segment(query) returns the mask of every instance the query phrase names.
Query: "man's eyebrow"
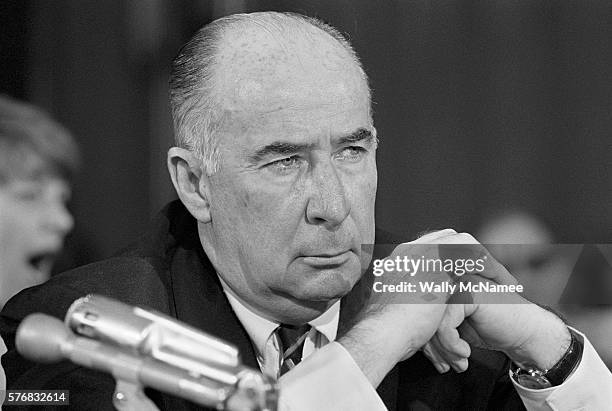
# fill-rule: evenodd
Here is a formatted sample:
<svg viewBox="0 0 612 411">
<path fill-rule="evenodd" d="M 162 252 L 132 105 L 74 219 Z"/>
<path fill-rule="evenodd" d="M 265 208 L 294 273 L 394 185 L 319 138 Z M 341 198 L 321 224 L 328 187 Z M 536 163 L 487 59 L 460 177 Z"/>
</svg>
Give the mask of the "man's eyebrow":
<svg viewBox="0 0 612 411">
<path fill-rule="evenodd" d="M 306 150 L 312 146 L 311 144 L 298 144 L 283 142 L 274 142 L 257 150 L 257 151 L 248 157 L 251 162 L 256 162 L 260 161 L 266 157 L 272 155 L 279 156 L 283 156 L 295 154 Z"/>
<path fill-rule="evenodd" d="M 285 156 L 294 154 L 305 151 L 312 147 L 315 144 L 300 144 L 279 141 L 268 144 L 249 155 L 249 162 L 256 163 L 264 159 L 269 156 Z M 363 142 L 369 143 L 373 141 L 374 137 L 371 131 L 364 128 L 360 128 L 348 135 L 342 136 L 335 141 L 335 145 L 342 145 Z"/>
<path fill-rule="evenodd" d="M 361 142 L 370 143 L 374 140 L 373 134 L 370 130 L 363 128 L 359 128 L 354 132 L 348 135 L 338 138 L 336 142 L 337 145 L 341 145 Z"/>
</svg>

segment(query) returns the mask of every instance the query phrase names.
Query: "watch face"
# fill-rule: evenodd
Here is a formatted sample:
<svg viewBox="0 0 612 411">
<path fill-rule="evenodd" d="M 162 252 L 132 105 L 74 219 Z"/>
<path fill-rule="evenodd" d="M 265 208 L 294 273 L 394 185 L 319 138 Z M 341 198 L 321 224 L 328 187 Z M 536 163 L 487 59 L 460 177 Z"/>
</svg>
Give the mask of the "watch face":
<svg viewBox="0 0 612 411">
<path fill-rule="evenodd" d="M 517 374 L 516 377 L 517 382 L 522 386 L 526 388 L 535 389 L 539 389 L 548 388 L 552 386 L 550 382 L 546 377 L 542 376 L 526 374 Z"/>
</svg>

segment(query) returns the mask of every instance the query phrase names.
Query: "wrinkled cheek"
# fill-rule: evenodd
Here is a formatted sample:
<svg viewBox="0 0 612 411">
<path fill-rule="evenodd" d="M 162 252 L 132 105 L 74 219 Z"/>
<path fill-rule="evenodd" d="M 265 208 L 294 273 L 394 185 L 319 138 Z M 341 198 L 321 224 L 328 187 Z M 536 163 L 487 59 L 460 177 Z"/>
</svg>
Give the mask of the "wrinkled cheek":
<svg viewBox="0 0 612 411">
<path fill-rule="evenodd" d="M 246 193 L 241 196 L 236 218 L 240 219 L 239 224 L 244 231 L 241 235 L 248 235 L 250 244 L 246 245 L 256 251 L 265 253 L 269 250 L 278 250 L 279 244 L 287 244 L 291 223 L 289 215 L 293 210 L 277 196 L 266 193 L 252 191 Z"/>
<path fill-rule="evenodd" d="M 355 190 L 359 195 L 357 201 L 364 206 L 361 206 L 369 210 L 373 210 L 374 208 L 376 198 L 377 186 L 377 179 L 375 174 L 374 176 L 362 182 L 356 188 L 355 186 Z"/>
<path fill-rule="evenodd" d="M 378 179 L 376 161 L 374 160 L 371 165 L 371 177 L 368 182 L 372 197 L 374 202 L 375 198 L 377 190 L 377 183 Z"/>
</svg>

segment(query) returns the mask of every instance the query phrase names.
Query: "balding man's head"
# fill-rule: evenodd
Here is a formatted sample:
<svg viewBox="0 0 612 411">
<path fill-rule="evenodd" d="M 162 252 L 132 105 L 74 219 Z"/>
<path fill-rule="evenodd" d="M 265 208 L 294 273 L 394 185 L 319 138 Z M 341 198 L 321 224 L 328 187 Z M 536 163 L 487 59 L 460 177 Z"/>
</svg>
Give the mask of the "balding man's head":
<svg viewBox="0 0 612 411">
<path fill-rule="evenodd" d="M 359 279 L 371 256 L 361 252 L 361 244 L 371 244 L 374 239 L 374 211 L 377 182 L 375 130 L 372 123 L 369 92 L 365 75 L 348 43 L 331 27 L 299 15 L 274 13 L 231 16 L 217 21 L 201 30 L 185 47 L 175 62 L 172 85 L 173 112 L 178 145 L 168 151 L 168 165 L 171 177 L 180 199 L 197 221 L 201 244 L 220 277 L 238 298 L 254 311 L 281 322 L 301 324 L 319 315 L 350 290 Z"/>
<path fill-rule="evenodd" d="M 329 103 L 334 105 L 332 87 L 345 87 L 370 96 L 366 76 L 350 44 L 337 30 L 319 20 L 292 13 L 262 12 L 258 13 L 232 15 L 217 20 L 202 28 L 181 50 L 174 62 L 170 81 L 171 101 L 176 144 L 192 151 L 204 161 L 206 172 L 212 175 L 219 167 L 219 154 L 217 147 L 219 127 L 228 119 L 228 114 L 256 108 L 263 113 L 274 111 L 296 102 L 295 96 L 299 94 L 302 104 L 307 104 L 318 93 L 329 93 Z M 311 101 L 322 102 L 319 97 Z"/>
</svg>

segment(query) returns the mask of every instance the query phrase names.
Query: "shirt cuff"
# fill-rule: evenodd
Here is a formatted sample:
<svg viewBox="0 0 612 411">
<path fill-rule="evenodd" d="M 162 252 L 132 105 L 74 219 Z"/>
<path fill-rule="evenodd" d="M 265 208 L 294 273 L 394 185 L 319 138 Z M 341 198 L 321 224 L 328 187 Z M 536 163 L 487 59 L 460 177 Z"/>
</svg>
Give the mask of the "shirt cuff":
<svg viewBox="0 0 612 411">
<path fill-rule="evenodd" d="M 529 410 L 550 410 L 559 411 L 563 410 L 598 409 L 608 409 L 612 401 L 612 375 L 591 344 L 583 334 L 572 328 L 584 338 L 584 348 L 581 361 L 577 368 L 561 385 L 544 389 L 530 389 L 520 385 L 510 375 L 510 378 L 514 385 L 525 406 Z"/>
<path fill-rule="evenodd" d="M 294 368 L 279 379 L 280 389 L 280 410 L 287 411 L 314 410 L 366 410 L 371 411 L 386 410 L 385 406 L 375 390 L 347 351 L 339 343 L 331 342 L 302 361 Z"/>
</svg>

